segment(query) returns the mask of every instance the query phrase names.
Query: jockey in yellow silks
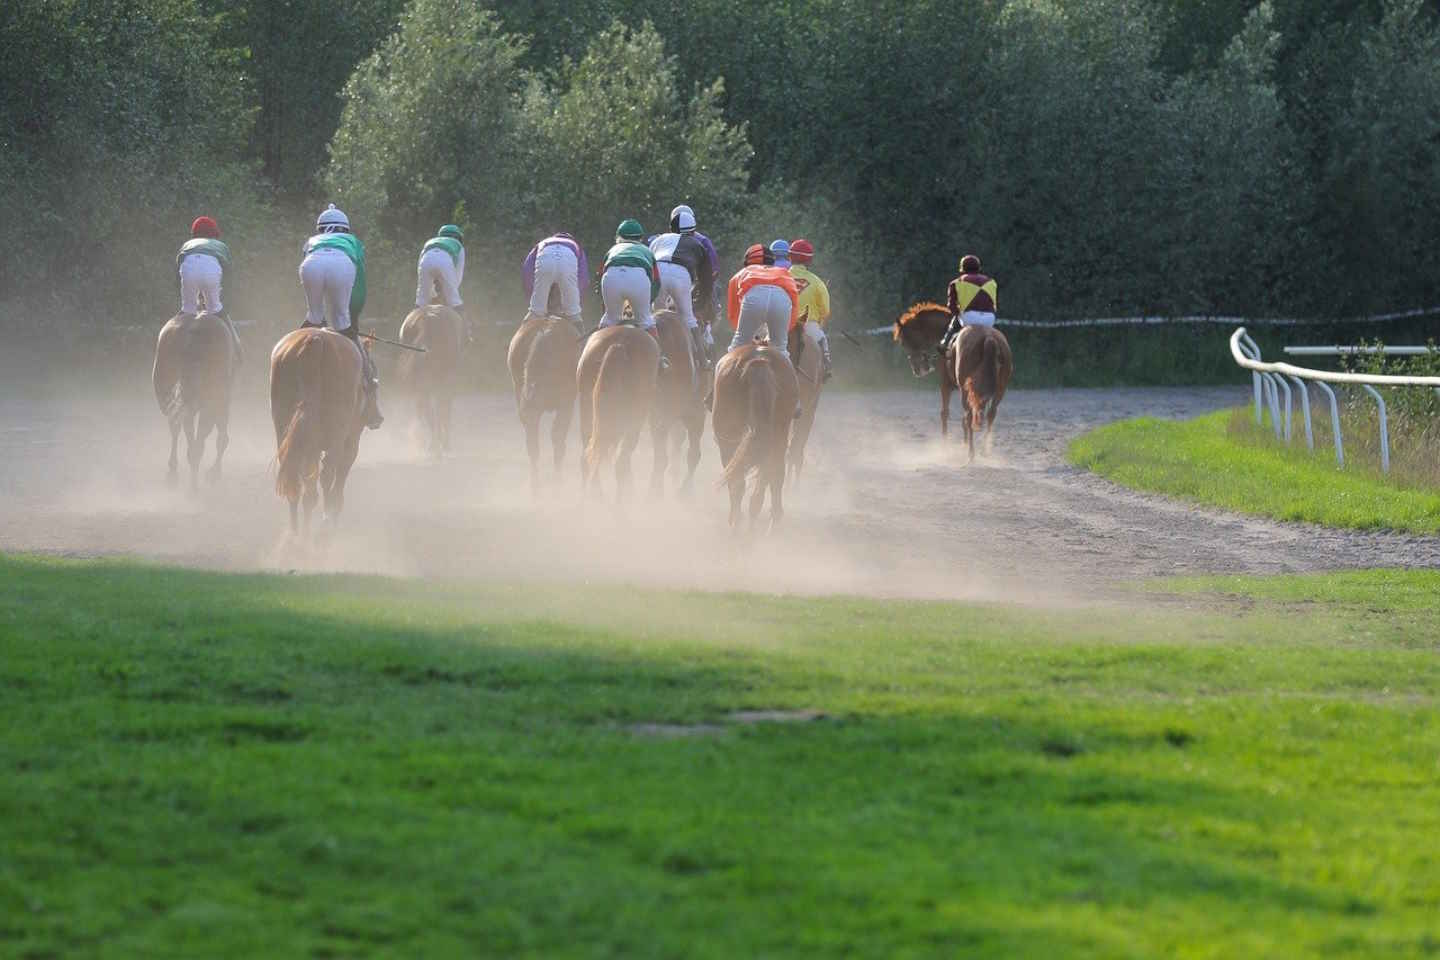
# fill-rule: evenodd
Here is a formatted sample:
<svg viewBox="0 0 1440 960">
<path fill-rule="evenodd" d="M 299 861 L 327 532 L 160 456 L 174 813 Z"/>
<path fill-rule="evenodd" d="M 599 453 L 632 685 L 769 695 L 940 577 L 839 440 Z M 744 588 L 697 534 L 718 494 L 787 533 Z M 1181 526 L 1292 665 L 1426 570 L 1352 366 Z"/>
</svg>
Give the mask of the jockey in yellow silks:
<svg viewBox="0 0 1440 960">
<path fill-rule="evenodd" d="M 797 239 L 788 245 L 791 262 L 790 273 L 799 292 L 798 300 L 799 320 L 806 332 L 815 339 L 820 349 L 822 361 L 822 382 L 830 380 L 832 373 L 831 353 L 826 330 L 831 313 L 831 303 L 828 288 L 824 281 L 809 269 L 814 255 L 813 245 L 807 239 Z"/>
<path fill-rule="evenodd" d="M 981 264 L 978 257 L 972 254 L 962 257 L 959 266 L 960 275 L 949 283 L 947 298 L 951 321 L 939 347 L 941 354 L 945 353 L 962 326 L 969 325 L 994 326 L 998 301 L 998 287 L 995 280 L 981 272 Z"/>
</svg>

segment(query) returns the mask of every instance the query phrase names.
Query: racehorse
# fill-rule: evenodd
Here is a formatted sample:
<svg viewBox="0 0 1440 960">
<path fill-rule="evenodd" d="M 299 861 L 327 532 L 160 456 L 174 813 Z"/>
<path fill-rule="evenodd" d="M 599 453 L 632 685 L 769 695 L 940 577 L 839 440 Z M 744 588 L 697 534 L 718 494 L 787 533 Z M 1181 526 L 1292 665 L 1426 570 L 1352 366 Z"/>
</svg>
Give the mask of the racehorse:
<svg viewBox="0 0 1440 960">
<path fill-rule="evenodd" d="M 518 415 L 525 432 L 530 462 L 532 492 L 539 489 L 539 441 L 540 419 L 544 413 L 553 412 L 551 439 L 555 470 L 559 472 L 565 455 L 567 438 L 574 412 L 577 388 L 577 368 L 580 356 L 580 338 L 568 321 L 555 317 L 532 319 L 521 325 L 510 341 L 507 360 L 513 384 Z"/>
<path fill-rule="evenodd" d="M 771 527 L 779 524 L 783 517 L 783 491 L 790 426 L 800 391 L 793 366 L 780 351 L 763 343 L 750 343 L 729 352 L 716 367 L 712 426 L 725 470 L 719 483 L 729 487 L 730 501 L 729 524 L 733 530 L 738 526 L 747 479 L 753 471 L 758 477 L 750 505 L 751 526 L 755 526 L 768 489 L 771 496 Z"/>
<path fill-rule="evenodd" d="M 948 435 L 950 396 L 957 390 L 961 392 L 965 434 L 970 460 L 974 460 L 974 433 L 985 421 L 985 443 L 987 452 L 991 446 L 994 422 L 1013 370 L 1013 357 L 1007 340 L 997 328 L 974 325 L 964 327 L 952 342 L 946 355 L 941 378 L 941 417 L 942 435 Z M 905 347 L 914 376 L 922 377 L 935 367 L 938 345 L 949 322 L 948 309 L 936 303 L 922 301 L 898 318 L 894 327 L 894 339 Z"/>
<path fill-rule="evenodd" d="M 304 496 L 304 529 L 308 530 L 313 509 L 323 492 L 325 520 L 336 523 L 343 507 L 345 482 L 355 459 L 363 425 L 364 398 L 362 384 L 363 361 L 359 349 L 347 337 L 323 328 L 308 327 L 296 330 L 283 337 L 272 350 L 270 373 L 271 411 L 277 442 L 276 493 L 289 501 L 291 534 L 298 533 L 297 505 Z"/>
<path fill-rule="evenodd" d="M 458 388 L 461 355 L 464 343 L 463 320 L 454 309 L 440 304 L 412 310 L 401 324 L 399 338 L 402 342 L 424 348 L 425 352 L 404 351 L 398 362 L 398 379 L 414 396 L 418 421 L 428 430 L 428 446 L 433 457 L 449 451 L 452 400 Z"/>
<path fill-rule="evenodd" d="M 577 372 L 582 443 L 584 450 L 582 461 L 582 495 L 593 483 L 598 487 L 598 470 L 611 452 L 615 452 L 617 498 L 623 499 L 630 484 L 630 459 L 639 439 L 640 432 L 654 405 L 660 352 L 657 340 L 645 331 L 629 325 L 617 325 L 599 331 L 590 336 L 581 355 Z"/>
<path fill-rule="evenodd" d="M 177 314 L 162 327 L 157 340 L 152 379 L 155 394 L 160 410 L 169 420 L 171 444 L 167 478 L 173 485 L 178 477 L 177 451 L 179 432 L 184 429 L 191 472 L 191 490 L 198 489 L 198 473 L 207 437 L 213 427 L 216 431 L 216 457 L 207 477 L 213 482 L 220 478 L 223 455 L 228 445 L 228 421 L 233 377 L 236 360 L 231 336 L 222 319 L 203 311 L 200 315 Z"/>
<path fill-rule="evenodd" d="M 790 332 L 790 355 L 794 359 L 799 391 L 800 416 L 794 420 L 791 428 L 788 455 L 788 467 L 792 479 L 798 479 L 805 465 L 805 451 L 814 423 L 819 400 L 823 389 L 822 358 L 819 343 L 808 331 L 805 325 L 797 324 Z"/>
<path fill-rule="evenodd" d="M 669 461 L 669 441 L 676 426 L 683 427 L 688 437 L 686 476 L 681 485 L 681 493 L 688 493 L 692 487 L 696 469 L 701 457 L 701 442 L 706 414 L 703 397 L 707 387 L 703 370 L 697 368 L 691 350 L 690 334 L 683 320 L 674 310 L 664 309 L 655 314 L 660 343 L 670 361 L 669 367 L 658 375 L 654 410 L 651 420 L 654 455 L 650 492 L 655 498 L 663 495 L 664 477 Z"/>
</svg>

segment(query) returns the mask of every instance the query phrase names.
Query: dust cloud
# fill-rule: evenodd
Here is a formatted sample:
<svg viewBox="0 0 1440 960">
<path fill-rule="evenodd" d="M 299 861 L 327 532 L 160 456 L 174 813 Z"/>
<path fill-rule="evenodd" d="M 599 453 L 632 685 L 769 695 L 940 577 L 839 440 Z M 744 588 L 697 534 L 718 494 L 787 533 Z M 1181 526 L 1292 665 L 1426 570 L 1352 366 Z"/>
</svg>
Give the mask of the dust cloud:
<svg viewBox="0 0 1440 960">
<path fill-rule="evenodd" d="M 960 441 L 939 439 L 935 397 L 930 391 L 834 392 L 822 398 L 805 475 L 786 486 L 786 521 L 773 533 L 737 537 L 728 530 L 717 450 L 707 430 L 694 495 L 679 498 L 676 460 L 662 499 L 649 496 L 650 442 L 644 436 L 635 457 L 633 496 L 617 504 L 612 471 L 606 471 L 604 497 L 580 502 L 576 427 L 562 474 L 555 476 L 546 451 L 545 488 L 532 497 L 521 430 L 508 393 L 469 393 L 456 401 L 453 453 L 436 462 L 423 453 L 406 399 L 394 389 L 381 390 L 388 423 L 364 435 L 339 525 L 308 541 L 287 536 L 287 505 L 273 493 L 274 434 L 269 421 L 264 351 L 252 348 L 240 372 L 222 481 L 190 492 L 182 439 L 180 485 L 167 486 L 168 429 L 150 394 L 148 364 L 103 376 L 37 357 L 6 356 L 0 390 L 0 548 L 82 555 L 133 555 L 170 563 L 234 570 L 352 571 L 406 577 L 557 583 L 610 583 L 672 588 L 1069 604 L 1095 596 L 1098 585 L 1126 578 L 1186 572 L 1303 569 L 1396 560 L 1404 545 L 1382 535 L 1339 535 L 1317 546 L 1279 525 L 1208 513 L 1121 491 L 1063 464 L 1064 441 L 1088 426 L 1129 414 L 1190 415 L 1246 399 L 1242 387 L 1201 390 L 1041 391 L 1012 393 L 1001 410 L 994 454 L 968 465 Z"/>
</svg>

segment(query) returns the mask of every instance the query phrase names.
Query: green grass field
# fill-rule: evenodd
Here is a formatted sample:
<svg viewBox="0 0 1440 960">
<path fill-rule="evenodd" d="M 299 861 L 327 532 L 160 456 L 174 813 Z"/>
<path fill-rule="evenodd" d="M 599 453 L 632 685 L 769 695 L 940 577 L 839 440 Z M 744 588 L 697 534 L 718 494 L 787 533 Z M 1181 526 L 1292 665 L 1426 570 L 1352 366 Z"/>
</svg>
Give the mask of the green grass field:
<svg viewBox="0 0 1440 960">
<path fill-rule="evenodd" d="M 442 585 L 382 579 L 222 575 L 125 563 L 0 557 L 0 955 L 19 957 L 959 957 L 1419 957 L 1440 953 L 1440 658 L 1440 574 L 1383 572 L 1276 580 L 1189 580 L 1138 589 L 1134 605 L 1078 610 L 547 587 Z M 760 722 L 741 711 L 803 712 Z"/>
<path fill-rule="evenodd" d="M 1385 477 L 1359 464 L 1339 470 L 1329 450 L 1305 451 L 1303 441 L 1292 447 L 1279 446 L 1270 435 L 1255 430 L 1246 410 L 1225 410 L 1183 422 L 1146 418 L 1117 422 L 1087 433 L 1070 443 L 1070 460 L 1117 483 L 1217 507 L 1281 519 L 1360 529 L 1391 529 L 1424 534 L 1440 533 L 1440 489 Z"/>
</svg>

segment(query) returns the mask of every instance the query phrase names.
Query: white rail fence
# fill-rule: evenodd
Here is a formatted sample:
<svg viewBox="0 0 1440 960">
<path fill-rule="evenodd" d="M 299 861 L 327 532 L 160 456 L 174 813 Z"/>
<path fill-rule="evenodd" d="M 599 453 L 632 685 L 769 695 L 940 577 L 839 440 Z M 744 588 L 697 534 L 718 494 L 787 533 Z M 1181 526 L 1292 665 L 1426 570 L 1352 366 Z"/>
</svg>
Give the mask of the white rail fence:
<svg viewBox="0 0 1440 960">
<path fill-rule="evenodd" d="M 1237 365 L 1252 372 L 1256 425 L 1263 424 L 1262 403 L 1268 405 L 1275 435 L 1286 443 L 1290 442 L 1292 433 L 1292 382 L 1300 397 L 1307 445 L 1311 451 L 1314 447 L 1308 384 L 1313 382 L 1328 397 L 1337 463 L 1344 467 L 1343 443 L 1337 398 L 1330 384 L 1358 385 L 1377 402 L 1382 472 L 1389 472 L 1389 457 L 1387 411 L 1384 397 L 1375 387 L 1431 387 L 1440 395 L 1440 377 L 1363 374 L 1316 370 L 1280 362 L 1264 363 L 1259 348 L 1241 325 L 1229 338 L 1231 354 Z M 1284 414 L 1282 422 L 1280 398 L 1282 391 L 1284 396 Z M 1340 352 L 1342 348 L 1313 348 L 1319 350 Z"/>
</svg>

